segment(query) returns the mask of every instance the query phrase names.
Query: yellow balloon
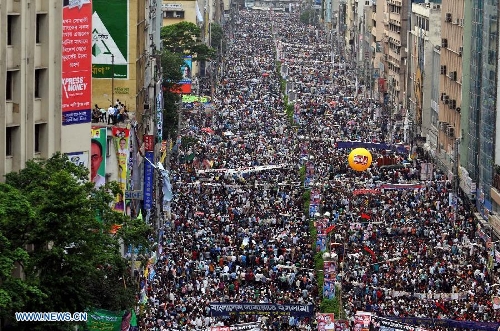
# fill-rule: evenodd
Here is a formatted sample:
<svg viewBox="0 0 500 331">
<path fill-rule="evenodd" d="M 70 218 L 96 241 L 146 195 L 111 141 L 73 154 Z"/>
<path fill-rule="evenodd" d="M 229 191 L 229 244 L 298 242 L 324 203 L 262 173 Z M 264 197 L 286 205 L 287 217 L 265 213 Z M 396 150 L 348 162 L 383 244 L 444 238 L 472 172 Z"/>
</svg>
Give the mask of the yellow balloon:
<svg viewBox="0 0 500 331">
<path fill-rule="evenodd" d="M 352 150 L 348 157 L 348 162 L 351 168 L 356 171 L 364 171 L 368 168 L 370 167 L 372 160 L 372 156 L 370 152 L 366 149 L 364 148 L 357 148 L 353 150 Z"/>
</svg>

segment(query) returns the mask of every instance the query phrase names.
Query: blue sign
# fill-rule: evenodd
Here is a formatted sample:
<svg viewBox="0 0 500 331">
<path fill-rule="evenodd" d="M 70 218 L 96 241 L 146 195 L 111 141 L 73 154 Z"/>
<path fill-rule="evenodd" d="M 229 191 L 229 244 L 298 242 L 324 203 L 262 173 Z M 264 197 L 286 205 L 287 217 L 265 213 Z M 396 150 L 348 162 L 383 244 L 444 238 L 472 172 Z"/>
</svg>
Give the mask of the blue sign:
<svg viewBox="0 0 500 331">
<path fill-rule="evenodd" d="M 146 152 L 144 157 L 150 161 L 150 162 L 145 161 L 144 166 L 144 186 L 143 190 L 144 200 L 144 209 L 149 210 L 152 208 L 153 202 L 153 193 L 154 173 L 154 169 L 152 165 L 154 161 L 154 152 Z"/>
</svg>

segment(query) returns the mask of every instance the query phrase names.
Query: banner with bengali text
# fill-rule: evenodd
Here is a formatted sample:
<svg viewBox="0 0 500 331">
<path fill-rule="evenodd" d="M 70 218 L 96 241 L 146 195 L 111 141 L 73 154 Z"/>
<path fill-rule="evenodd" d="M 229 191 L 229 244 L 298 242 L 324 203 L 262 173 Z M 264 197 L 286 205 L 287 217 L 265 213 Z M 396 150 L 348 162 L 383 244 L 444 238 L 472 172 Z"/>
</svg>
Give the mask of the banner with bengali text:
<svg viewBox="0 0 500 331">
<path fill-rule="evenodd" d="M 62 125 L 68 125 L 86 123 L 91 123 L 92 75 L 91 71 L 92 29 L 92 0 L 71 0 L 64 2 L 63 12 L 62 37 L 62 101 L 61 105 L 62 111 Z"/>
<path fill-rule="evenodd" d="M 265 304 L 243 303 L 220 303 L 216 302 L 210 304 L 210 312 L 211 316 L 229 316 L 234 314 L 247 315 L 281 315 L 299 317 L 310 317 L 314 315 L 314 305 L 288 304 Z"/>
</svg>

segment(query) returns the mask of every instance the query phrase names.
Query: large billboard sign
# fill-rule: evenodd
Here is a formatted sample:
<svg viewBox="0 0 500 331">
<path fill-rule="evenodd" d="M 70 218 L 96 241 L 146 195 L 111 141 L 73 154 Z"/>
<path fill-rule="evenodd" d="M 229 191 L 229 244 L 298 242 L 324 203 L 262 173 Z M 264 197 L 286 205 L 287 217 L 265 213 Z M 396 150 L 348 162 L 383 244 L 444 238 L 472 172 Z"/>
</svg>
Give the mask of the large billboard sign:
<svg viewBox="0 0 500 331">
<path fill-rule="evenodd" d="M 92 25 L 92 0 L 64 0 L 63 5 L 63 16 L 62 57 L 62 124 L 67 125 L 85 123 L 91 123 L 91 98 L 92 94 L 91 79 L 91 55 Z"/>
<path fill-rule="evenodd" d="M 129 0 L 93 0 L 92 29 L 92 78 L 109 78 L 128 79 L 128 43 L 129 29 L 128 14 Z"/>
</svg>

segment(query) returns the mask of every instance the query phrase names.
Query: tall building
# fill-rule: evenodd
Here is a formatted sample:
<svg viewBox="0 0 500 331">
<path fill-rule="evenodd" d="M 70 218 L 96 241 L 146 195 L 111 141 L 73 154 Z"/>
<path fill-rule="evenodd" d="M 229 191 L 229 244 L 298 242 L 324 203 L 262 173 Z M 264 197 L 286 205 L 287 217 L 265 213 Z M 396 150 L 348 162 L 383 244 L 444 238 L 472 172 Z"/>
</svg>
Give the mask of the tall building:
<svg viewBox="0 0 500 331">
<path fill-rule="evenodd" d="M 385 28 L 384 45 L 383 49 L 384 57 L 384 76 L 387 82 L 387 92 L 386 99 L 384 100 L 391 112 L 390 117 L 402 126 L 402 115 L 401 111 L 405 97 L 405 79 L 406 61 L 407 35 L 409 20 L 410 0 L 390 0 L 385 2 L 385 17 L 384 22 Z"/>
<path fill-rule="evenodd" d="M 90 147 L 90 141 L 81 137 L 88 137 L 90 129 L 91 111 L 90 47 L 91 33 L 90 28 L 91 2 L 80 6 L 72 6 L 65 3 L 63 15 L 63 0 L 31 1 L 3 0 L 0 9 L 0 105 L 0 181 L 5 173 L 22 169 L 27 161 L 36 157 L 48 158 L 57 151 L 65 153 L 80 152 L 88 154 Z"/>
<path fill-rule="evenodd" d="M 498 56 L 498 23 L 499 5 L 497 1 L 489 0 L 473 0 L 466 5 L 471 5 L 471 11 L 473 15 L 469 16 L 471 25 L 470 36 L 470 48 L 474 53 L 470 55 L 470 65 L 469 70 L 470 82 L 468 99 L 470 99 L 469 110 L 467 114 L 467 130 L 464 142 L 467 146 L 466 160 L 462 163 L 472 181 L 477 183 L 476 200 L 476 206 L 484 218 L 488 219 L 492 212 L 498 212 L 500 208 L 500 183 L 498 179 L 500 159 L 500 153 L 496 153 L 497 146 L 496 142 L 499 135 L 496 129 L 497 116 Z"/>
<path fill-rule="evenodd" d="M 463 36 L 464 14 L 464 0 L 443 1 L 441 13 L 441 52 L 440 85 L 439 130 L 438 140 L 439 139 L 437 158 L 440 165 L 450 174 L 454 173 L 454 165 L 458 160 L 458 139 L 461 135 L 460 123 L 462 104 L 462 81 L 463 77 L 462 72 Z"/>
<path fill-rule="evenodd" d="M 372 62 L 373 83 L 372 88 L 375 94 L 374 96 L 376 100 L 380 100 L 381 93 L 383 95 L 383 85 L 377 84 L 380 80 L 380 73 L 384 71 L 384 66 L 382 48 L 382 44 L 384 37 L 384 14 L 385 0 L 377 0 L 373 2 L 371 12 L 371 38 Z"/>
<path fill-rule="evenodd" d="M 408 98 L 406 104 L 407 112 L 404 120 L 405 124 L 404 129 L 405 141 L 411 142 L 414 147 L 420 146 L 423 147 L 425 141 L 432 136 L 431 140 L 436 137 L 438 121 L 438 110 L 433 102 L 439 101 L 439 89 L 433 90 L 433 81 L 436 71 L 439 72 L 439 62 L 434 60 L 436 56 L 439 61 L 439 53 L 434 51 L 440 48 L 441 36 L 441 25 L 440 21 L 441 13 L 441 5 L 433 3 L 413 3 L 408 38 L 407 85 L 406 89 Z"/>
</svg>

